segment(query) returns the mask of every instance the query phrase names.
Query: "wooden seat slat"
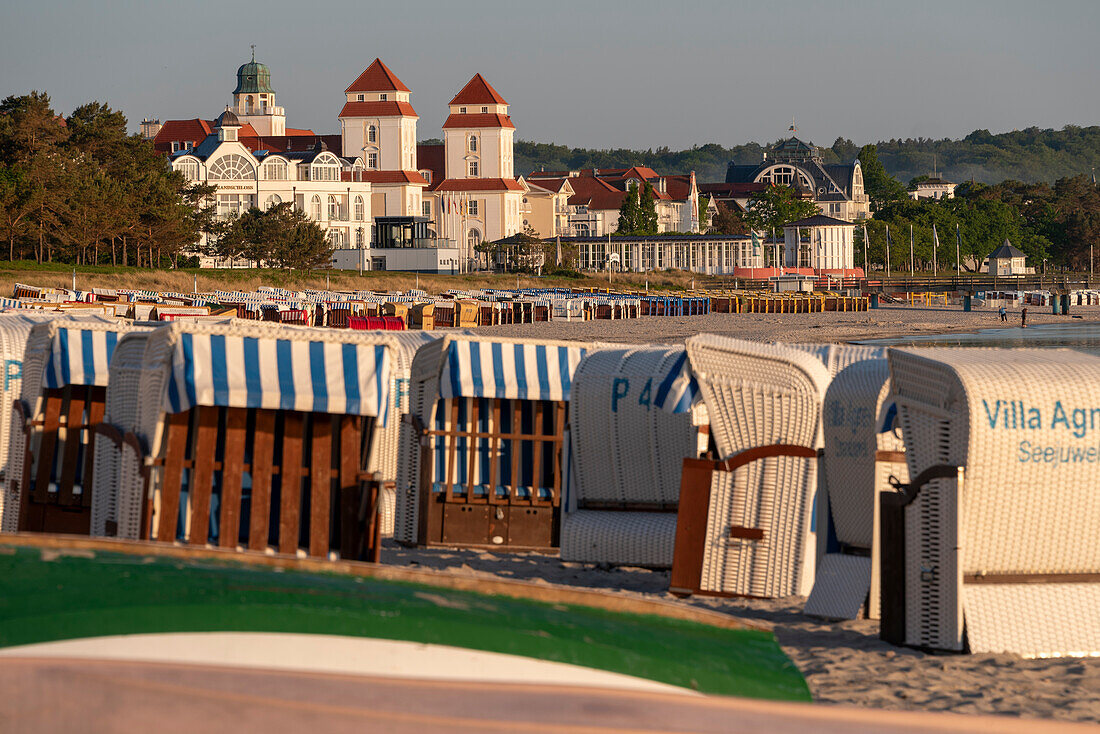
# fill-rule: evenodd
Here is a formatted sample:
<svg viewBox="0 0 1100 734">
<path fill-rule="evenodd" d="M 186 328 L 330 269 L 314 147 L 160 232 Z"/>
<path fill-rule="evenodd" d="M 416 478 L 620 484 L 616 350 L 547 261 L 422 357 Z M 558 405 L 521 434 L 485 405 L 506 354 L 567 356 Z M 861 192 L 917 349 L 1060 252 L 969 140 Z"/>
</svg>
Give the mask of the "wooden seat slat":
<svg viewBox="0 0 1100 734">
<path fill-rule="evenodd" d="M 250 469 L 252 484 L 251 509 L 249 531 L 249 549 L 258 551 L 267 548 L 269 534 L 272 491 L 272 472 L 274 457 L 276 415 L 272 409 L 256 409 L 254 420 L 252 458 Z"/>
<path fill-rule="evenodd" d="M 284 415 L 282 452 L 280 478 L 280 508 L 279 519 L 280 523 L 278 548 L 280 553 L 294 554 L 298 548 L 299 534 L 299 518 L 301 503 L 301 473 L 303 450 L 304 416 L 300 413 L 289 412 Z"/>
<path fill-rule="evenodd" d="M 84 423 L 85 402 L 84 397 L 85 392 L 82 386 L 70 386 L 65 391 L 69 393 L 68 408 L 66 412 L 65 437 L 62 453 L 61 473 L 58 485 L 58 504 L 66 507 L 74 504 L 74 488 L 76 477 L 81 435 Z M 83 490 L 90 493 L 90 485 Z M 42 458 L 48 458 L 45 453 Z"/>
<path fill-rule="evenodd" d="M 332 417 L 323 413 L 312 413 L 311 418 L 312 429 L 311 444 L 309 542 L 309 555 L 316 557 L 323 557 L 327 555 L 329 544 L 329 529 L 331 513 L 331 465 L 333 453 Z"/>
<path fill-rule="evenodd" d="M 248 418 L 248 408 L 227 408 L 223 460 L 223 467 L 221 473 L 221 493 L 219 546 L 232 548 L 237 545 L 240 529 L 240 507 L 242 492 L 242 480 L 246 441 L 246 434 Z"/>
<path fill-rule="evenodd" d="M 192 453 L 195 463 L 189 482 L 190 526 L 187 536 L 188 542 L 193 545 L 203 545 L 207 543 L 209 532 L 210 508 L 213 479 L 213 465 L 216 454 L 216 447 L 218 436 L 218 407 L 200 406 L 197 410 L 197 418 L 195 436 L 192 445 Z"/>
</svg>

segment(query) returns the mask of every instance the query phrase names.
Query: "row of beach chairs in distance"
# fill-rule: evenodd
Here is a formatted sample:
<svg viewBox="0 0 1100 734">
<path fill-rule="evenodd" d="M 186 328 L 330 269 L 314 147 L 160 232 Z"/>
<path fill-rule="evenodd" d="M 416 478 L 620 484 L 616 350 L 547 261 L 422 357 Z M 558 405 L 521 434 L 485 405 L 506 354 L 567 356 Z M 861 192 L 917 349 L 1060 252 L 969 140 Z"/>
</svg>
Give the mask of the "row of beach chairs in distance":
<svg viewBox="0 0 1100 734">
<path fill-rule="evenodd" d="M 730 295 L 715 295 L 711 297 L 711 309 L 716 313 L 807 313 L 865 311 L 869 309 L 869 298 L 865 296 L 855 296 L 827 293 L 796 293 L 790 294 L 774 293 L 744 294 Z"/>
<path fill-rule="evenodd" d="M 709 335 L 693 336 L 680 346 L 623 345 L 502 338 L 462 331 L 365 331 L 284 326 L 253 321 L 136 323 L 107 317 L 35 314 L 0 315 L 0 348 L 5 364 L 0 529 L 61 532 L 359 559 L 376 558 L 383 533 L 404 544 L 561 552 L 562 560 L 668 568 L 673 593 L 764 597 L 807 596 L 806 612 L 828 618 L 878 617 L 887 640 L 925 648 L 1050 655 L 1100 651 L 1100 496 L 1093 490 L 1100 461 L 1100 358 L 1069 350 L 918 349 L 828 345 L 774 345 Z"/>
</svg>

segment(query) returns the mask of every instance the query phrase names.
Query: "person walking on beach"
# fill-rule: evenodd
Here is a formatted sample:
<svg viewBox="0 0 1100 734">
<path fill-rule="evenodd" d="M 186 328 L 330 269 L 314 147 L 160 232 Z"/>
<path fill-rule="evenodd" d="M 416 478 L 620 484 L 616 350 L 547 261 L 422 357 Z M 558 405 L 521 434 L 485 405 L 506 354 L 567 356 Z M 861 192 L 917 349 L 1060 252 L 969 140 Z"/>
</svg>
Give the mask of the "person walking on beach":
<svg viewBox="0 0 1100 734">
<path fill-rule="evenodd" d="M 1007 322 L 1007 311 L 1006 306 L 1002 305 L 999 310 L 1000 320 L 1002 322 Z"/>
<path fill-rule="evenodd" d="M 1021 327 L 1026 329 L 1027 323 L 1026 325 L 1027 313 L 1027 308 L 1028 307 L 1024 306 L 1021 311 Z"/>
</svg>

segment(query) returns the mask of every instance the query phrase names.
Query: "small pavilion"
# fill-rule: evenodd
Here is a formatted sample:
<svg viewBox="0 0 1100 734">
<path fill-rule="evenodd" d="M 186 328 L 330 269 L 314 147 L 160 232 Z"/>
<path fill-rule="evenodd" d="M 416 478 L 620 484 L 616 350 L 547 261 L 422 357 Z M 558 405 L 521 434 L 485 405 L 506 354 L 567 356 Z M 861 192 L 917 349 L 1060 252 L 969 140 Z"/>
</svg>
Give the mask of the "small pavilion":
<svg viewBox="0 0 1100 734">
<path fill-rule="evenodd" d="M 784 264 L 785 268 L 808 269 L 819 272 L 843 273 L 854 270 L 854 223 L 820 214 L 790 223 L 784 226 Z M 802 236 L 803 231 L 808 232 L 808 239 Z"/>
</svg>

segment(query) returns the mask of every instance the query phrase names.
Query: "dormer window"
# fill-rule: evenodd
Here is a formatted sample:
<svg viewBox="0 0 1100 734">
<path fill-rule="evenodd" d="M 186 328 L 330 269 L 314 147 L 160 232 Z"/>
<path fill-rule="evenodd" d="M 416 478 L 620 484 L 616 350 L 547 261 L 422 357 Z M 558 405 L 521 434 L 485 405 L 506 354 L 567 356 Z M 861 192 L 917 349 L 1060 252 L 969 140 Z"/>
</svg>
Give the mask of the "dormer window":
<svg viewBox="0 0 1100 734">
<path fill-rule="evenodd" d="M 459 109 L 460 114 L 466 114 L 467 110 L 467 108 L 465 107 L 460 107 L 460 111 Z"/>
<path fill-rule="evenodd" d="M 357 101 L 361 102 L 365 100 L 365 95 L 363 94 L 358 94 L 357 97 Z"/>
<path fill-rule="evenodd" d="M 388 94 L 384 93 L 380 93 L 382 94 L 379 94 L 379 100 L 382 101 L 387 101 L 388 99 Z"/>
<path fill-rule="evenodd" d="M 488 107 L 486 106 L 482 106 L 481 109 L 481 113 L 488 113 Z"/>
</svg>

